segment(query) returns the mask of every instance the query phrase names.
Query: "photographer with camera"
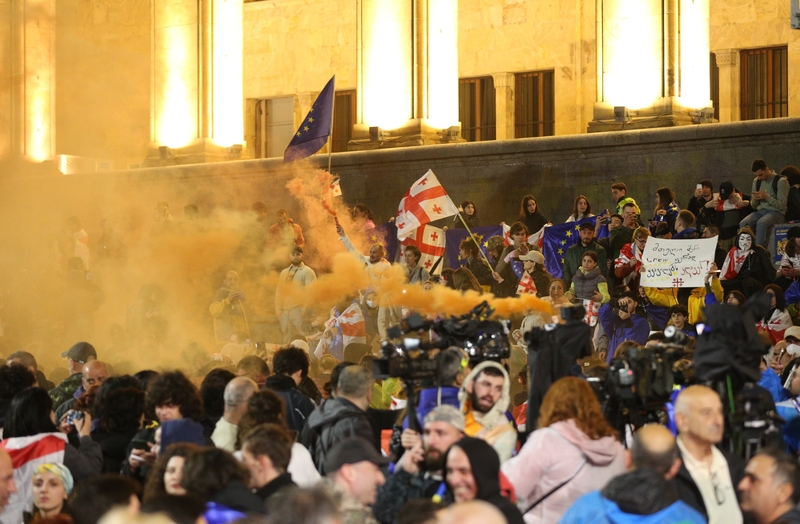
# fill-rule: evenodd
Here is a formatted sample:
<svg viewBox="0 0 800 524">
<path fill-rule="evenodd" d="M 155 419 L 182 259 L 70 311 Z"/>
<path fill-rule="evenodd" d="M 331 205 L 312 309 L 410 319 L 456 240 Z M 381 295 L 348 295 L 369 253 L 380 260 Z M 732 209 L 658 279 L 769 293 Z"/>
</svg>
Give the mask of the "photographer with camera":
<svg viewBox="0 0 800 524">
<path fill-rule="evenodd" d="M 649 323 L 645 318 L 635 312 L 638 304 L 638 299 L 632 291 L 627 291 L 619 295 L 617 299 L 603 305 L 598 312 L 600 324 L 609 338 L 608 353 L 606 360 L 610 362 L 614 357 L 614 353 L 617 347 L 626 340 L 631 340 L 641 345 L 645 344 L 650 331 Z"/>
<path fill-rule="evenodd" d="M 465 414 L 465 435 L 483 439 L 493 446 L 503 463 L 511 457 L 516 446 L 517 432 L 513 425 L 511 416 L 507 411 L 510 404 L 510 380 L 507 372 L 503 366 L 497 362 L 486 360 L 477 365 L 466 378 L 459 392 L 462 410 Z"/>
</svg>

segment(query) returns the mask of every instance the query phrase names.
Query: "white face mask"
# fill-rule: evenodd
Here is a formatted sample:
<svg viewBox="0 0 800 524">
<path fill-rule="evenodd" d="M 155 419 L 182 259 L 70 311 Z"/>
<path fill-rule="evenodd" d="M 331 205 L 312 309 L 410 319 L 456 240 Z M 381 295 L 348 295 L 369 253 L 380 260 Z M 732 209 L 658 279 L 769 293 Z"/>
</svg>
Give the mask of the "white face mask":
<svg viewBox="0 0 800 524">
<path fill-rule="evenodd" d="M 739 238 L 738 245 L 740 250 L 747 251 L 751 249 L 752 245 L 752 240 L 750 236 L 751 235 L 743 234 Z"/>
<path fill-rule="evenodd" d="M 786 352 L 792 356 L 792 357 L 796 358 L 800 356 L 800 345 L 796 344 L 788 344 L 786 348 L 785 347 Z"/>
<path fill-rule="evenodd" d="M 377 305 L 376 301 L 372 300 L 367 300 L 366 303 L 368 307 L 373 308 L 377 307 Z"/>
</svg>

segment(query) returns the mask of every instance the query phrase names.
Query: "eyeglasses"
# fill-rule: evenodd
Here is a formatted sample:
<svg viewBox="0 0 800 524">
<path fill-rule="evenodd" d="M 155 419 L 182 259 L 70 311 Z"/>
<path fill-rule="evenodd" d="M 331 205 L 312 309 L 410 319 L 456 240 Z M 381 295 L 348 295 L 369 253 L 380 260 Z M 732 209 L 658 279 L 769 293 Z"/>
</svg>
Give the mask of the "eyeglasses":
<svg viewBox="0 0 800 524">
<path fill-rule="evenodd" d="M 716 472 L 711 472 L 711 481 L 714 491 L 715 498 L 718 505 L 722 505 L 725 501 L 725 493 Z"/>
</svg>

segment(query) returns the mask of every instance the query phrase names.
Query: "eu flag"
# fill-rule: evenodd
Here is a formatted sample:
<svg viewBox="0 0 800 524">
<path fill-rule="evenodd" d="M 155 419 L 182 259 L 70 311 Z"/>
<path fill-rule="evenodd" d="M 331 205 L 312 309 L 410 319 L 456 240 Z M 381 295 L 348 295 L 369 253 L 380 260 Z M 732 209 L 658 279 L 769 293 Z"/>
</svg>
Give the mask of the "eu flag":
<svg viewBox="0 0 800 524">
<path fill-rule="evenodd" d="M 299 127 L 284 153 L 284 161 L 289 162 L 305 158 L 315 153 L 326 144 L 331 133 L 335 90 L 335 74 L 329 81 L 315 101 L 306 117 Z"/>
<path fill-rule="evenodd" d="M 459 258 L 459 248 L 461 241 L 469 237 L 469 232 L 465 229 L 450 228 L 445 232 L 446 243 L 445 243 L 447 267 L 453 268 L 457 268 L 467 263 Z M 480 249 L 486 254 L 488 239 L 492 236 L 498 235 L 503 236 L 502 226 L 485 226 L 471 229 L 473 233 L 478 240 Z"/>
<path fill-rule="evenodd" d="M 587 222 L 595 223 L 596 218 L 590 217 L 577 222 L 573 222 L 545 227 L 543 238 L 542 252 L 545 259 L 545 267 L 552 276 L 560 278 L 562 274 L 562 266 L 564 257 L 568 248 L 575 244 L 579 241 L 579 235 L 580 225 Z M 608 228 L 604 224 L 596 233 L 595 238 L 604 238 L 608 236 Z"/>
</svg>

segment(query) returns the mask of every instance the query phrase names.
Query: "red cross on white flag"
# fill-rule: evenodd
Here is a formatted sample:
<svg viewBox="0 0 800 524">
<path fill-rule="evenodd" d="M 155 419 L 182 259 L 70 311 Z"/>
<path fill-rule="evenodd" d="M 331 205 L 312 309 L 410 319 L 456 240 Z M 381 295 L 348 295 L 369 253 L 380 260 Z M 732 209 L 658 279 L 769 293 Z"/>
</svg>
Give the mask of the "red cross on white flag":
<svg viewBox="0 0 800 524">
<path fill-rule="evenodd" d="M 428 171 L 422 178 L 414 183 L 400 202 L 396 222 L 398 230 L 398 240 L 402 241 L 410 236 L 420 227 L 433 221 L 456 215 L 458 212 L 456 207 L 432 171 Z"/>
<path fill-rule="evenodd" d="M 533 295 L 537 295 L 537 289 L 535 285 L 534 281 L 532 277 L 529 273 L 525 272 L 520 280 L 517 291 L 517 295 L 528 294 Z"/>
<path fill-rule="evenodd" d="M 598 314 L 601 303 L 588 299 L 583 299 L 583 303 L 585 311 L 585 315 L 583 321 L 587 324 L 592 327 L 596 326 L 598 319 Z"/>
<path fill-rule="evenodd" d="M 400 243 L 405 246 L 412 245 L 416 246 L 421 252 L 421 257 L 418 263 L 429 272 L 436 260 L 445 255 L 445 235 L 443 229 L 428 225 L 425 225 L 420 227 L 407 238 Z M 437 269 L 436 274 L 440 273 L 441 269 L 441 264 Z"/>
</svg>

